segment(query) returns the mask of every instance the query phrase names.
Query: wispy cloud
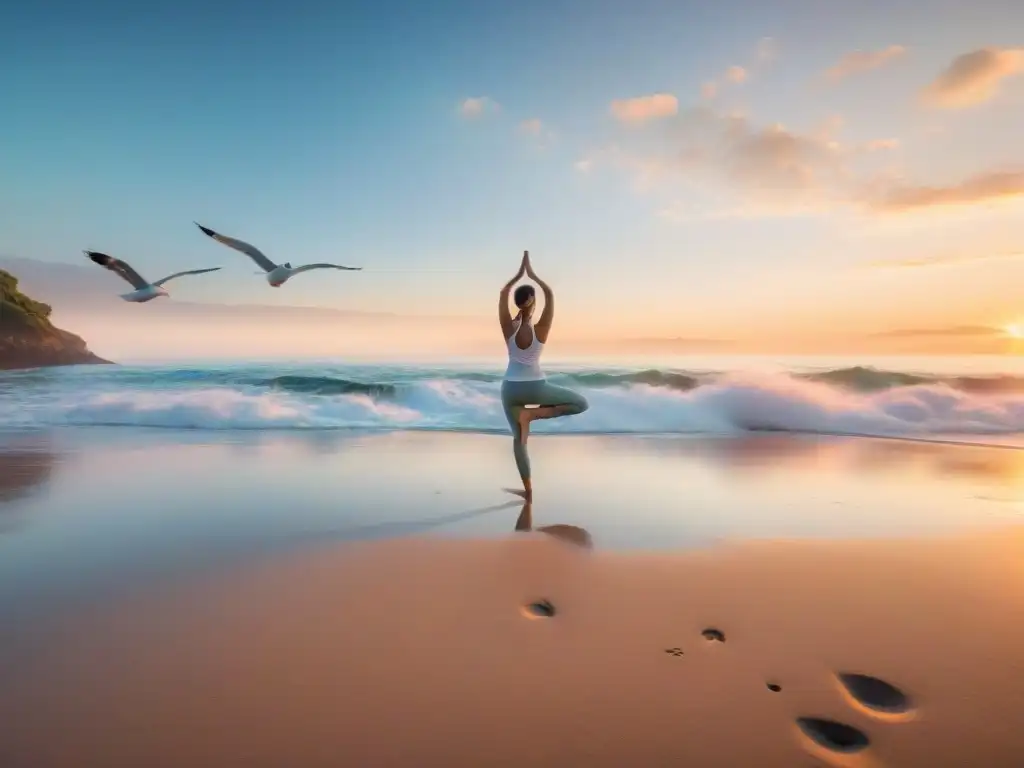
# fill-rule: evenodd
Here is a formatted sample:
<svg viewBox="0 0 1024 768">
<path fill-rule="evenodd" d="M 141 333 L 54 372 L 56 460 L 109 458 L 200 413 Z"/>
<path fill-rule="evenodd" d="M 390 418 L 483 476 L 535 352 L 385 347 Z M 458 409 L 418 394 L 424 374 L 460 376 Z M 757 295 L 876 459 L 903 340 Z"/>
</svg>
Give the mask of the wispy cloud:
<svg viewBox="0 0 1024 768">
<path fill-rule="evenodd" d="M 731 339 L 704 337 L 646 337 L 642 338 L 633 338 L 615 339 L 610 341 L 611 346 L 618 348 L 625 348 L 635 352 L 692 352 L 721 350 L 736 346 L 736 342 Z M 602 340 L 601 344 L 608 345 L 608 341 Z"/>
<path fill-rule="evenodd" d="M 662 218 L 681 220 L 730 217 L 803 216 L 840 212 L 892 217 L 935 209 L 968 209 L 1024 198 L 1024 169 L 989 169 L 946 184 L 929 184 L 901 175 L 884 158 L 901 147 L 895 137 L 853 142 L 842 138 L 843 119 L 835 115 L 808 133 L 779 123 L 759 123 L 742 113 L 719 110 L 706 103 L 672 114 L 662 114 L 655 130 L 621 134 L 618 143 L 588 155 L 588 168 L 598 165 L 614 167 L 629 174 L 638 193 L 664 192 L 677 202 L 666 208 L 664 201 L 658 206 Z M 638 109 L 633 120 L 648 116 L 649 110 Z"/>
<path fill-rule="evenodd" d="M 706 100 L 711 100 L 720 94 L 725 86 L 732 85 L 737 85 L 747 82 L 755 71 L 763 69 L 777 58 L 779 53 L 779 48 L 776 40 L 770 37 L 765 37 L 759 40 L 755 49 L 753 59 L 747 66 L 733 65 L 714 78 L 703 83 L 701 87 L 701 97 Z"/>
<path fill-rule="evenodd" d="M 484 96 L 466 98 L 459 105 L 458 110 L 461 115 L 466 118 L 477 118 L 491 112 L 495 112 L 500 109 L 500 105 L 490 97 Z"/>
<path fill-rule="evenodd" d="M 593 160 L 613 165 L 630 173 L 643 189 L 654 183 L 673 180 L 695 184 L 705 198 L 720 193 L 726 208 L 764 211 L 773 208 L 792 210 L 816 205 L 842 182 L 844 160 L 842 147 L 830 138 L 798 133 L 780 124 L 758 125 L 742 114 L 718 111 L 707 107 L 694 107 L 666 122 L 653 145 L 642 140 L 636 145 L 617 146 L 593 156 Z"/>
<path fill-rule="evenodd" d="M 730 82 L 738 84 L 745 82 L 748 78 L 748 73 L 745 68 L 737 65 L 733 65 L 725 72 L 725 78 Z"/>
<path fill-rule="evenodd" d="M 532 118 L 521 121 L 519 128 L 522 133 L 533 136 L 540 136 L 543 130 L 543 122 L 538 118 Z"/>
<path fill-rule="evenodd" d="M 724 86 L 731 85 L 739 85 L 747 81 L 750 77 L 750 71 L 745 67 L 738 65 L 734 65 L 730 67 L 716 79 L 704 82 L 701 87 L 701 97 L 708 100 L 716 98 L 722 90 Z"/>
<path fill-rule="evenodd" d="M 529 118 L 520 122 L 519 127 L 520 133 L 528 137 L 537 146 L 543 148 L 550 146 L 555 139 L 555 132 L 549 127 L 539 118 Z"/>
<path fill-rule="evenodd" d="M 900 145 L 899 139 L 889 138 L 891 139 L 879 139 L 868 141 L 863 144 L 863 148 L 869 152 L 884 151 L 897 149 Z"/>
<path fill-rule="evenodd" d="M 1003 201 L 1024 197 L 1024 171 L 994 171 L 976 174 L 952 185 L 942 186 L 909 185 L 905 184 L 893 185 L 871 198 L 869 204 L 873 210 L 888 213 L 900 213 L 935 207 L 958 207 Z"/>
<path fill-rule="evenodd" d="M 842 131 L 846 123 L 845 118 L 841 115 L 833 114 L 822 120 L 819 124 L 813 135 L 820 140 L 832 140 Z"/>
<path fill-rule="evenodd" d="M 611 114 L 620 121 L 630 123 L 638 123 L 668 117 L 674 115 L 678 112 L 678 101 L 675 95 L 664 93 L 656 93 L 650 95 L 613 101 L 610 106 Z"/>
<path fill-rule="evenodd" d="M 906 48 L 899 45 L 891 45 L 884 49 L 876 51 L 854 51 L 846 54 L 835 64 L 824 72 L 824 76 L 827 81 L 836 82 L 852 75 L 861 73 L 880 68 L 891 61 L 905 55 Z"/>
<path fill-rule="evenodd" d="M 1003 330 L 988 326 L 961 325 L 948 327 L 917 329 L 895 329 L 869 334 L 873 338 L 909 339 L 916 338 L 930 338 L 969 337 L 989 337 L 1003 335 Z"/>
<path fill-rule="evenodd" d="M 1015 259 L 1024 257 L 1024 249 L 991 252 L 959 253 L 952 253 L 929 256 L 891 260 L 879 260 L 868 262 L 866 267 L 877 269 L 894 269 L 925 268 L 955 266 L 970 263 L 1008 259 Z"/>
<path fill-rule="evenodd" d="M 639 193 L 646 193 L 660 184 L 669 180 L 676 174 L 676 169 L 670 165 L 666 165 L 660 157 L 644 155 L 617 144 L 613 144 L 604 147 L 593 149 L 575 163 L 576 170 L 583 172 L 589 172 L 598 168 L 619 170 L 628 176 L 635 191 Z"/>
<path fill-rule="evenodd" d="M 1006 78 L 1024 72 L 1024 48 L 1005 49 L 986 47 L 958 56 L 922 93 L 923 102 L 931 106 L 950 109 L 965 108 L 981 104 L 993 98 L 998 91 L 1000 83 Z"/>
</svg>

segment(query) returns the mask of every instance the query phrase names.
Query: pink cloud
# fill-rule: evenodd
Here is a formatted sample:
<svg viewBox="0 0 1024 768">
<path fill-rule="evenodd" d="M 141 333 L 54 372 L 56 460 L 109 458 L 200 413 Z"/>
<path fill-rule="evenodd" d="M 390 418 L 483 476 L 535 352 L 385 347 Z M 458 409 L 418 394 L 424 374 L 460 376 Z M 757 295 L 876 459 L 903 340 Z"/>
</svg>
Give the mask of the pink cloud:
<svg viewBox="0 0 1024 768">
<path fill-rule="evenodd" d="M 891 61 L 902 56 L 907 52 L 905 47 L 898 45 L 891 45 L 884 49 L 876 51 L 856 51 L 846 54 L 834 65 L 825 72 L 826 80 L 837 81 L 852 75 L 880 68 Z"/>
<path fill-rule="evenodd" d="M 988 101 L 996 95 L 1001 81 L 1008 77 L 1024 72 L 1024 49 L 1003 49 L 987 47 L 958 56 L 923 92 L 923 100 L 931 106 L 954 109 L 974 106 Z"/>
<path fill-rule="evenodd" d="M 610 108 L 611 113 L 619 120 L 623 122 L 638 123 L 668 117 L 676 114 L 678 110 L 678 100 L 674 95 L 665 93 L 658 93 L 650 95 L 622 100 L 613 101 Z"/>
<path fill-rule="evenodd" d="M 533 118 L 522 121 L 520 124 L 520 130 L 524 133 L 534 136 L 540 136 L 543 129 L 543 125 L 541 120 L 537 118 Z"/>
<path fill-rule="evenodd" d="M 486 96 L 470 97 L 463 100 L 459 106 L 459 111 L 462 116 L 468 118 L 475 118 L 483 116 L 487 112 L 497 111 L 500 107 L 494 100 Z"/>
<path fill-rule="evenodd" d="M 943 186 L 911 185 L 895 185 L 873 199 L 870 204 L 873 209 L 887 213 L 901 213 L 937 207 L 966 206 L 1024 198 L 1024 171 L 991 171 L 973 175 L 957 183 Z"/>
<path fill-rule="evenodd" d="M 747 70 L 740 66 L 732 66 L 726 71 L 725 76 L 728 81 L 735 83 L 741 83 L 747 80 L 748 76 Z"/>
</svg>

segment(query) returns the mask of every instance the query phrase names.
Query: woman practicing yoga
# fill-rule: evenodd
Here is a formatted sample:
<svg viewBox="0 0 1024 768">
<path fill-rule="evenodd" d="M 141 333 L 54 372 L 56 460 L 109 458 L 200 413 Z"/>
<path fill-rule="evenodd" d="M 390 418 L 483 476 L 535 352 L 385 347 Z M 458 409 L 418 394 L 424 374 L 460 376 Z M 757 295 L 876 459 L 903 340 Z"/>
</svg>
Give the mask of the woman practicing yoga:
<svg viewBox="0 0 1024 768">
<path fill-rule="evenodd" d="M 514 457 L 525 489 L 519 495 L 532 501 L 532 485 L 529 458 L 526 447 L 531 421 L 578 414 L 587 410 L 588 404 L 585 398 L 569 389 L 548 383 L 539 366 L 539 359 L 549 335 L 554 313 L 554 299 L 552 289 L 533 272 L 528 253 L 524 252 L 522 262 L 516 275 L 500 290 L 498 314 L 502 332 L 508 348 L 509 361 L 501 389 L 502 406 L 512 431 Z M 512 287 L 525 275 L 536 282 L 544 293 L 544 309 L 536 326 L 530 323 L 536 304 L 535 289 L 529 285 L 521 285 L 514 291 L 513 300 L 519 311 L 515 318 L 511 317 L 508 302 Z"/>
</svg>

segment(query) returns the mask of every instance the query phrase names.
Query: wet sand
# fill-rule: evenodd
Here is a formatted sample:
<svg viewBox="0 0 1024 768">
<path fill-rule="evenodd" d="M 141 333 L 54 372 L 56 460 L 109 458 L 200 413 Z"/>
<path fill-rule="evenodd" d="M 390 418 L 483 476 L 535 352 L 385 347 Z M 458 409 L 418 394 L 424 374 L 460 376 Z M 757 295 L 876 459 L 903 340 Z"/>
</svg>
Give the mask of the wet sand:
<svg viewBox="0 0 1024 768">
<path fill-rule="evenodd" d="M 50 610 L 53 601 L 103 600 L 124 587 L 177 577 L 291 548 L 415 535 L 468 538 L 501 537 L 514 530 L 519 512 L 500 489 L 517 482 L 507 436 L 445 433 L 224 432 L 116 429 L 71 429 L 44 433 L 0 434 L 0 624 L 15 610 Z M 892 537 L 956 533 L 1024 523 L 1024 450 L 767 434 L 734 438 L 537 436 L 531 442 L 537 497 L 533 513 L 537 526 L 563 524 L 587 529 L 597 550 L 677 551 L 744 539 Z"/>
<path fill-rule="evenodd" d="M 1017 765 L 1022 743 L 1024 659 L 1024 452 L 1010 449 L 771 435 L 726 439 L 544 437 L 531 440 L 538 500 L 527 510 L 499 490 L 515 481 L 506 438 L 460 434 L 314 435 L 69 430 L 2 436 L 0 455 L 0 767 L 475 765 L 914 766 Z"/>
<path fill-rule="evenodd" d="M 198 584 L 165 585 L 95 610 L 59 616 L 33 632 L 7 633 L 3 644 L 0 759 L 6 768 L 225 766 L 640 766 L 1012 766 L 1024 751 L 1024 528 L 985 534 L 895 540 L 746 542 L 681 554 L 627 554 L 589 549 L 536 532 L 483 540 L 405 539 L 356 543 L 262 558 Z"/>
</svg>

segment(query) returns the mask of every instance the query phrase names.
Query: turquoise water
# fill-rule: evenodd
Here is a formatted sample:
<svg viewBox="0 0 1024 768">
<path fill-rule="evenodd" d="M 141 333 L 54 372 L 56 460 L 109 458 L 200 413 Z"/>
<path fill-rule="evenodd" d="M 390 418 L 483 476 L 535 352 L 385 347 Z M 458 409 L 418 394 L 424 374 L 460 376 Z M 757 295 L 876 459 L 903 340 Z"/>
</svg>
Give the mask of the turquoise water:
<svg viewBox="0 0 1024 768">
<path fill-rule="evenodd" d="M 610 364 L 588 361 L 549 365 L 548 376 L 585 394 L 592 407 L 584 415 L 536 424 L 536 432 L 600 434 L 736 434 L 765 430 L 930 438 L 938 436 L 985 436 L 1013 440 L 1024 431 L 1024 368 L 1016 358 L 890 358 L 868 366 L 852 360 L 709 357 Z M 217 430 L 259 429 L 318 430 L 451 430 L 488 433 L 507 430 L 498 399 L 501 365 L 463 361 L 444 365 L 406 364 L 347 364 L 324 362 L 213 363 L 136 366 L 92 366 L 0 373 L 0 428 L 91 426 Z"/>
</svg>

